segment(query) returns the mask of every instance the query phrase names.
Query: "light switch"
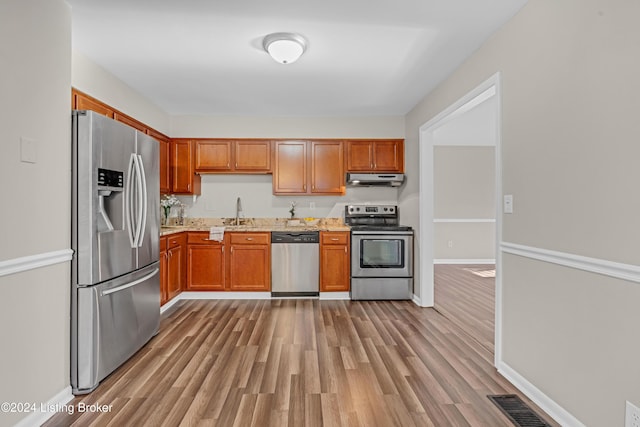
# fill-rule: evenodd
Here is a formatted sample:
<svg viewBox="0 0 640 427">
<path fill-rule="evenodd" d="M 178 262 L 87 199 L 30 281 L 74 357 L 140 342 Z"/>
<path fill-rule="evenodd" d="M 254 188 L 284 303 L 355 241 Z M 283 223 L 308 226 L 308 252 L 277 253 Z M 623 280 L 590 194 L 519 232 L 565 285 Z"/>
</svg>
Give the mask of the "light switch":
<svg viewBox="0 0 640 427">
<path fill-rule="evenodd" d="M 310 205 L 309 203 L 310 210 L 315 210 L 316 206 L 316 203 L 314 202 L 310 202 Z"/>
<path fill-rule="evenodd" d="M 506 214 L 512 214 L 513 212 L 513 195 L 504 195 L 503 200 L 503 212 Z"/>
<path fill-rule="evenodd" d="M 23 137 L 22 136 L 20 140 L 21 146 L 21 161 L 27 163 L 37 163 L 37 143 L 35 140 Z"/>
</svg>

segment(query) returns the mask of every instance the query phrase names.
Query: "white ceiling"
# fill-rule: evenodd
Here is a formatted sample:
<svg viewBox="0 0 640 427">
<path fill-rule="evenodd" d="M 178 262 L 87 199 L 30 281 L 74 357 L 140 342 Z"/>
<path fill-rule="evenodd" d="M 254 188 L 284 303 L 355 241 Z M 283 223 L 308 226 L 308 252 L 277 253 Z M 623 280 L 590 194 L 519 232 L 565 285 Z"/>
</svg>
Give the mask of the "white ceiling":
<svg viewBox="0 0 640 427">
<path fill-rule="evenodd" d="M 183 0 L 67 0 L 72 7 L 73 21 L 73 47 L 141 93 L 170 115 L 351 116 L 404 115 L 525 4 L 526 0 Z M 272 60 L 262 48 L 262 37 L 273 32 L 298 32 L 308 40 L 308 49 L 295 64 L 282 65 Z"/>
</svg>

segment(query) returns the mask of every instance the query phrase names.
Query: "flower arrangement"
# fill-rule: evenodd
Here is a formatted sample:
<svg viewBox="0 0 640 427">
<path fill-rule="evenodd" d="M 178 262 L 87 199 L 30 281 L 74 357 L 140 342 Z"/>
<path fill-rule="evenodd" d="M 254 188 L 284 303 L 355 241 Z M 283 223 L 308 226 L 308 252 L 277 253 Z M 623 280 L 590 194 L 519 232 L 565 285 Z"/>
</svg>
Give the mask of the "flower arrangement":
<svg viewBox="0 0 640 427">
<path fill-rule="evenodd" d="M 293 201 L 290 203 L 290 207 L 289 211 L 291 219 L 293 219 L 295 216 L 295 211 L 296 203 L 297 202 Z"/>
<path fill-rule="evenodd" d="M 175 195 L 164 195 L 161 200 L 161 207 L 163 208 L 164 214 L 164 223 L 166 224 L 169 216 L 170 214 L 171 208 L 172 206 L 181 205 L 181 203 L 177 198 Z"/>
</svg>

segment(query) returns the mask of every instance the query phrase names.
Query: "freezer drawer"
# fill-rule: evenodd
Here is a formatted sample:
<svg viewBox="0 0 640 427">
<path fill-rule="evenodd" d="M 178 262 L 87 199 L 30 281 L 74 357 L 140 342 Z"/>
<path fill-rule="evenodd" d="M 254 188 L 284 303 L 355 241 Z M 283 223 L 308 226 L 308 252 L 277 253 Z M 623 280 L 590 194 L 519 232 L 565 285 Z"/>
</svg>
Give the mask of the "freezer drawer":
<svg viewBox="0 0 640 427">
<path fill-rule="evenodd" d="M 89 287 L 77 288 L 77 302 L 72 310 L 72 386 L 74 394 L 83 394 L 91 392 L 100 382 L 147 343 L 159 331 L 160 306 L 159 263 L 156 262 L 147 267 L 105 283 Z"/>
</svg>

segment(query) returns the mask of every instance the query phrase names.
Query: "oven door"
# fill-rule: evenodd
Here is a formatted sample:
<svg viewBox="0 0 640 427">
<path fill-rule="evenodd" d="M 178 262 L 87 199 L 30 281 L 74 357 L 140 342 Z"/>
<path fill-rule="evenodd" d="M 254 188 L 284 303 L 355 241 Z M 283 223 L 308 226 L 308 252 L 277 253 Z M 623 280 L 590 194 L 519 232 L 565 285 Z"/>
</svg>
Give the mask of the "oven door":
<svg viewBox="0 0 640 427">
<path fill-rule="evenodd" d="M 413 237 L 412 232 L 368 232 L 352 232 L 352 252 L 351 277 L 413 277 Z"/>
</svg>

